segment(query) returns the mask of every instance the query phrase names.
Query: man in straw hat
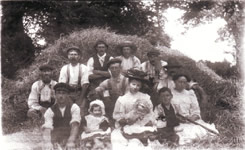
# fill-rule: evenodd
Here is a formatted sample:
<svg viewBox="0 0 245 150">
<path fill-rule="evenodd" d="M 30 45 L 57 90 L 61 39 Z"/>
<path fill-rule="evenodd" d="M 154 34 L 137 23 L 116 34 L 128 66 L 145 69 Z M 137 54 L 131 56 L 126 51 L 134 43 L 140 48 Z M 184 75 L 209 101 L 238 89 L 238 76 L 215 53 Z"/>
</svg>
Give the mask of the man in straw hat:
<svg viewBox="0 0 245 150">
<path fill-rule="evenodd" d="M 72 87 L 73 91 L 71 94 L 72 98 L 72 101 L 76 103 L 80 106 L 81 110 L 81 114 L 83 115 L 83 114 L 86 109 L 84 109 L 86 101 L 85 99 L 87 90 L 89 84 L 88 77 L 88 71 L 87 66 L 84 65 L 79 63 L 79 62 L 81 55 L 81 51 L 78 47 L 74 46 L 72 47 L 70 47 L 66 50 L 68 59 L 71 62 L 68 64 L 63 66 L 60 72 L 59 81 L 60 82 L 66 83 L 70 85 Z"/>
<path fill-rule="evenodd" d="M 114 57 L 112 57 L 106 53 L 106 51 L 108 48 L 108 46 L 106 42 L 102 40 L 98 40 L 95 44 L 94 48 L 96 52 L 96 53 L 94 56 L 90 57 L 87 63 L 88 70 L 89 74 L 90 90 L 92 90 L 96 87 L 103 81 L 106 79 L 110 78 L 110 75 L 107 68 L 107 64 L 109 60 L 113 58 Z"/>
<path fill-rule="evenodd" d="M 134 55 L 137 50 L 137 48 L 135 44 L 130 41 L 125 41 L 121 43 L 118 46 L 118 53 L 121 55 L 116 58 L 120 58 L 122 60 L 121 67 L 122 72 L 126 73 L 128 69 L 135 68 L 139 68 L 141 63 L 139 59 L 140 58 L 138 58 Z"/>
<path fill-rule="evenodd" d="M 100 98 L 104 101 L 106 109 L 106 113 L 111 120 L 112 116 L 112 115 L 114 108 L 115 103 L 118 97 L 125 94 L 127 89 L 128 81 L 128 79 L 121 74 L 121 60 L 117 58 L 113 58 L 115 59 L 111 59 L 107 64 L 107 66 L 111 75 L 111 78 L 104 81 L 98 86 L 95 90 L 98 95 L 100 95 Z"/>
<path fill-rule="evenodd" d="M 49 65 L 45 64 L 47 65 L 41 65 L 39 68 L 40 74 L 39 72 L 40 78 L 41 79 L 33 83 L 28 99 L 28 105 L 29 109 L 27 113 L 27 116 L 33 119 L 38 119 L 42 117 L 48 107 L 52 106 L 55 102 L 54 97 L 54 92 L 53 88 L 57 82 L 53 80 L 52 79 L 53 70 L 54 68 Z"/>
<path fill-rule="evenodd" d="M 81 119 L 79 106 L 75 103 L 71 104 L 69 100 L 70 97 L 68 95 L 72 89 L 68 84 L 64 83 L 57 83 L 54 88 L 55 92 L 56 102 L 54 105 L 47 109 L 47 110 L 44 115 L 45 122 L 42 127 L 43 131 L 44 149 L 54 149 L 58 147 L 64 147 L 67 149 L 75 149 L 75 144 L 79 131 L 79 126 Z"/>
<path fill-rule="evenodd" d="M 160 54 L 159 50 L 155 49 L 153 49 L 147 53 L 148 59 L 149 60 L 141 64 L 140 69 L 146 73 L 147 73 L 148 77 L 150 81 L 151 86 L 153 86 L 155 81 L 156 80 L 160 78 L 160 76 L 165 77 L 167 76 L 166 72 L 162 68 L 162 66 L 166 66 L 167 64 L 168 63 L 162 60 L 161 61 L 159 56 Z"/>
</svg>

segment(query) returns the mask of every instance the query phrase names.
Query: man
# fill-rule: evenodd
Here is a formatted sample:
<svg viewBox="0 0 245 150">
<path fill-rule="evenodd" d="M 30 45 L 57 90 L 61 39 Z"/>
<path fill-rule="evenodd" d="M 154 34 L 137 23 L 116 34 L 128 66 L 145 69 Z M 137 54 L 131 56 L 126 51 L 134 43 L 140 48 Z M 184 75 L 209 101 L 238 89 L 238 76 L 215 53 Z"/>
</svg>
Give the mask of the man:
<svg viewBox="0 0 245 150">
<path fill-rule="evenodd" d="M 90 90 L 94 90 L 94 88 L 98 86 L 100 83 L 106 79 L 110 78 L 110 74 L 109 73 L 106 65 L 110 59 L 114 58 L 112 57 L 106 53 L 106 51 L 108 48 L 108 47 L 107 43 L 101 40 L 98 40 L 95 44 L 94 48 L 96 52 L 96 53 L 94 56 L 90 57 L 87 63 L 88 70 L 89 74 Z"/>
<path fill-rule="evenodd" d="M 28 105 L 29 109 L 27 113 L 27 116 L 33 119 L 38 119 L 42 117 L 48 107 L 52 106 L 55 102 L 54 96 L 54 92 L 53 88 L 57 82 L 51 79 L 53 74 L 53 69 L 51 66 L 47 65 L 43 65 L 39 67 L 40 75 L 40 80 L 37 81 L 33 83 L 30 94 L 28 98 Z"/>
<path fill-rule="evenodd" d="M 153 86 L 155 81 L 159 79 L 160 77 L 165 78 L 167 75 L 166 71 L 162 69 L 162 66 L 166 66 L 167 64 L 167 62 L 160 60 L 159 56 L 160 54 L 160 52 L 158 50 L 154 49 L 147 53 L 148 59 L 149 60 L 141 64 L 140 68 L 143 72 L 147 73 L 148 77 L 150 81 L 151 86 Z"/>
<path fill-rule="evenodd" d="M 56 100 L 56 104 L 55 104 L 48 109 L 47 110 L 44 115 L 45 122 L 42 127 L 43 131 L 44 149 L 52 149 L 55 147 L 64 147 L 69 150 L 77 148 L 75 146 L 75 142 L 77 138 L 77 136 L 79 132 L 79 126 L 81 119 L 79 106 L 75 103 L 71 104 L 69 100 L 69 95 L 68 95 L 71 90 L 71 88 L 68 84 L 64 83 L 59 83 L 54 86 Z"/>
<path fill-rule="evenodd" d="M 68 84 L 72 87 L 73 91 L 71 94 L 72 100 L 80 106 L 81 110 L 81 114 L 83 115 L 83 111 L 85 111 L 84 107 L 85 107 L 86 100 L 85 100 L 87 89 L 89 84 L 88 77 L 88 70 L 86 66 L 82 64 L 79 63 L 80 58 L 81 56 L 81 52 L 79 48 L 74 46 L 75 47 L 71 47 L 66 50 L 68 57 L 68 61 L 69 59 L 70 63 L 62 67 L 61 72 L 60 70 L 59 82 L 67 83 Z"/>
<path fill-rule="evenodd" d="M 114 58 L 109 61 L 107 65 L 111 74 L 111 78 L 104 81 L 95 89 L 96 92 L 104 102 L 105 104 L 106 112 L 107 116 L 111 119 L 112 118 L 112 114 L 114 109 L 115 103 L 118 97 L 124 95 L 126 92 L 128 84 L 128 78 L 124 77 L 121 73 L 121 60 L 117 58 Z"/>
</svg>

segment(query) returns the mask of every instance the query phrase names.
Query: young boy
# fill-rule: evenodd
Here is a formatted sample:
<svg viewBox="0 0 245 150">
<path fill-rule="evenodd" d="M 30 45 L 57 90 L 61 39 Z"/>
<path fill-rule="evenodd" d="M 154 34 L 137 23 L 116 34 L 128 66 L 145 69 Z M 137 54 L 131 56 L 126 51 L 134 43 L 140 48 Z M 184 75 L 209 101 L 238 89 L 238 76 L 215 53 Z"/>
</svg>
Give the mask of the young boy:
<svg viewBox="0 0 245 150">
<path fill-rule="evenodd" d="M 174 143 L 178 143 L 179 138 L 177 134 L 174 131 L 174 127 L 179 125 L 179 121 L 176 116 L 174 107 L 171 104 L 171 100 L 173 96 L 171 91 L 169 88 L 165 87 L 164 87 L 159 90 L 160 105 L 159 103 L 158 107 L 157 105 L 154 111 L 156 120 L 157 120 L 157 127 L 159 139 L 160 144 L 161 143 L 165 140 L 169 141 L 171 144 Z"/>
<path fill-rule="evenodd" d="M 108 141 L 111 130 L 109 127 L 109 123 L 108 118 L 105 117 L 105 108 L 104 103 L 100 100 L 95 100 L 91 102 L 88 111 L 90 114 L 84 117 L 81 124 L 82 127 L 84 132 L 83 132 L 81 136 L 82 142 L 85 146 L 87 148 L 97 146 L 94 144 L 99 143 L 93 140 L 98 139 L 99 139 L 106 142 Z"/>
<path fill-rule="evenodd" d="M 68 95 L 71 89 L 71 88 L 68 84 L 64 83 L 59 83 L 54 86 L 56 100 L 56 104 L 55 104 L 49 108 L 47 110 L 44 115 L 45 122 L 43 126 L 42 125 L 43 131 L 44 149 L 53 149 L 55 145 L 59 145 L 60 147 L 64 147 L 67 149 L 74 149 L 75 147 L 75 142 L 78 134 L 80 121 L 81 119 L 79 106 L 75 103 L 72 104 L 69 99 L 69 95 Z"/>
</svg>

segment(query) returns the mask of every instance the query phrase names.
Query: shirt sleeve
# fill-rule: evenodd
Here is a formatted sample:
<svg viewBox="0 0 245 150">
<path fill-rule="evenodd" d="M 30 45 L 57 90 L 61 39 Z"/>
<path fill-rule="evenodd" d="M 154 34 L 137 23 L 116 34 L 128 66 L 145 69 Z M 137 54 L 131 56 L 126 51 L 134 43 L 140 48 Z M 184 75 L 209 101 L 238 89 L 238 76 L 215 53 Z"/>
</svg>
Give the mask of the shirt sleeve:
<svg viewBox="0 0 245 150">
<path fill-rule="evenodd" d="M 140 66 L 140 70 L 144 72 L 146 72 L 146 62 L 143 62 Z"/>
<path fill-rule="evenodd" d="M 81 78 L 81 86 L 82 86 L 87 83 L 89 83 L 88 77 L 89 73 L 88 75 L 88 70 L 87 66 L 86 66 L 82 64 L 81 65 L 80 67 L 82 67 L 81 71 L 82 69 Z"/>
<path fill-rule="evenodd" d="M 28 107 L 31 109 L 39 110 L 43 107 L 38 103 L 38 82 L 35 82 L 32 86 L 30 94 L 28 98 Z"/>
<path fill-rule="evenodd" d="M 44 115 L 44 118 L 45 122 L 42 126 L 42 128 L 47 128 L 53 130 L 53 120 L 54 114 L 52 110 L 50 109 L 52 108 L 48 108 Z"/>
<path fill-rule="evenodd" d="M 134 57 L 134 67 L 136 68 L 140 68 L 141 63 L 139 59 L 135 56 Z"/>
<path fill-rule="evenodd" d="M 89 75 L 93 74 L 94 66 L 94 61 L 93 57 L 90 57 L 87 63 L 88 72 L 88 76 Z"/>
<path fill-rule="evenodd" d="M 115 57 L 110 56 L 109 60 L 113 59 Z"/>
<path fill-rule="evenodd" d="M 190 92 L 189 95 L 191 100 L 190 115 L 198 115 L 200 118 L 200 109 L 197 99 L 196 94 L 195 96 L 194 92 Z"/>
<path fill-rule="evenodd" d="M 72 118 L 70 122 L 71 125 L 73 122 L 78 122 L 80 124 L 81 121 L 80 110 L 79 106 L 77 104 L 73 104 L 71 108 L 71 112 Z"/>
<path fill-rule="evenodd" d="M 66 66 L 63 66 L 60 72 L 59 79 L 59 84 L 60 82 L 67 83 L 67 66 L 69 65 L 64 65 Z"/>
<path fill-rule="evenodd" d="M 121 97 L 122 99 L 121 95 L 117 100 L 114 108 L 113 114 L 113 118 L 117 121 L 118 121 L 124 118 L 125 114 L 125 110 L 123 104 L 121 102 Z"/>
<path fill-rule="evenodd" d="M 103 91 L 108 90 L 108 85 L 109 79 L 107 79 L 102 82 L 100 84 L 95 90 L 97 92 L 105 92 Z"/>
</svg>

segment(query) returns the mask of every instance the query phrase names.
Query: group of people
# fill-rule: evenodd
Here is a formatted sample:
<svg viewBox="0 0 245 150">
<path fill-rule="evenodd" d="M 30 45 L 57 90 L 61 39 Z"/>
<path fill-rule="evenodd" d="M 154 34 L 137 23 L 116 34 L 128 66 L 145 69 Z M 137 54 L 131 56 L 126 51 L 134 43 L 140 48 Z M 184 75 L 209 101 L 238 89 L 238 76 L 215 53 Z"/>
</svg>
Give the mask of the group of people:
<svg viewBox="0 0 245 150">
<path fill-rule="evenodd" d="M 142 63 L 135 55 L 137 48 L 131 41 L 126 41 L 118 45 L 117 50 L 122 55 L 114 57 L 110 56 L 107 52 L 108 46 L 105 41 L 100 40 L 96 42 L 94 47 L 95 53 L 88 61 L 86 65 L 79 63 L 83 52 L 77 47 L 70 47 L 66 50 L 68 59 L 70 63 L 62 67 L 60 73 L 58 83 L 52 79 L 52 74 L 54 69 L 50 65 L 46 64 L 40 66 L 40 79 L 33 84 L 28 100 L 29 109 L 26 115 L 33 119 L 44 119 L 44 124 L 42 125 L 44 149 L 52 149 L 59 148 L 74 149 L 80 147 L 84 147 L 81 149 L 136 149 L 154 149 L 153 145 L 159 145 L 167 143 L 170 145 L 181 145 L 189 143 L 212 134 L 201 126 L 204 126 L 217 132 L 214 125 L 203 122 L 201 112 L 205 110 L 206 96 L 204 91 L 197 83 L 192 81 L 187 75 L 177 72 L 182 66 L 174 59 L 168 60 L 168 62 L 161 60 L 159 56 L 160 52 L 154 48 L 147 53 L 148 60 Z M 196 93 L 202 96 L 197 98 Z"/>
</svg>

